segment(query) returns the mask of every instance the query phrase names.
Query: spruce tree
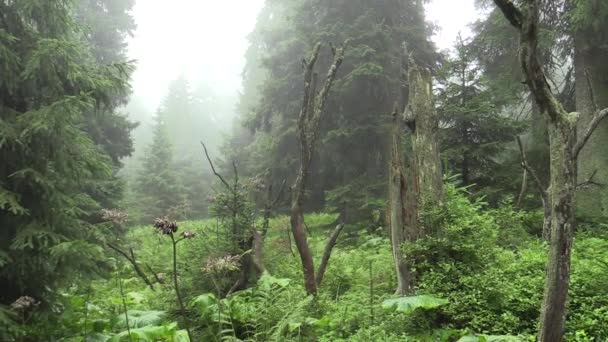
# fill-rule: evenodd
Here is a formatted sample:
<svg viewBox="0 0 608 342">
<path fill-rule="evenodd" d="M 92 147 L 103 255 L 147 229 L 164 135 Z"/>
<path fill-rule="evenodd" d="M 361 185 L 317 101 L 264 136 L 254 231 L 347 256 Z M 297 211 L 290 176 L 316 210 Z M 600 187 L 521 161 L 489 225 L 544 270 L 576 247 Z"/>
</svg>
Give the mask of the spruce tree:
<svg viewBox="0 0 608 342">
<path fill-rule="evenodd" d="M 115 97 L 128 91 L 128 81 L 131 65 L 123 63 L 100 64 L 73 18 L 74 8 L 72 1 L 23 0 L 0 3 L 0 158 L 0 277 L 3 288 L 0 298 L 0 303 L 9 303 L 24 294 L 40 299 L 68 276 L 97 270 L 103 255 L 99 244 L 104 237 L 85 220 L 100 206 L 86 188 L 87 184 L 108 181 L 112 175 L 112 161 L 99 145 L 92 140 L 85 127 L 91 115 L 106 115 L 113 106 Z"/>
<path fill-rule="evenodd" d="M 464 186 L 475 184 L 475 190 L 487 194 L 492 187 L 496 192 L 501 187 L 509 186 L 509 173 L 504 172 L 504 168 L 512 164 L 511 173 L 518 175 L 519 167 L 510 160 L 501 156 L 513 142 L 514 136 L 521 132 L 523 125 L 510 117 L 508 112 L 504 113 L 504 107 L 500 106 L 502 99 L 490 85 L 483 73 L 474 45 L 459 36 L 453 54 L 447 56 L 438 75 L 438 107 L 442 123 L 442 154 L 452 172 L 460 175 Z"/>
<path fill-rule="evenodd" d="M 152 222 L 153 219 L 164 216 L 169 214 L 170 208 L 179 205 L 181 201 L 180 194 L 180 188 L 176 174 L 172 146 L 167 125 L 159 113 L 154 120 L 156 120 L 152 142 L 148 147 L 145 155 L 142 161 L 142 168 L 136 180 L 135 189 L 138 195 L 137 199 L 139 207 L 141 211 L 141 218 L 142 222 Z"/>
</svg>

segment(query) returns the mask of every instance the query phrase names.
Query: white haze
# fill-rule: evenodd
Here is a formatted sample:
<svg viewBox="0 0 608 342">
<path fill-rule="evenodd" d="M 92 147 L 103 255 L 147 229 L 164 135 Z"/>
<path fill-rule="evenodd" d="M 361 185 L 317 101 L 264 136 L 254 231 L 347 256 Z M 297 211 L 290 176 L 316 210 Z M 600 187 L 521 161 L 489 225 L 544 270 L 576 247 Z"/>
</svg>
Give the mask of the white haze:
<svg viewBox="0 0 608 342">
<path fill-rule="evenodd" d="M 240 0 L 232 1 L 210 0 L 138 0 L 133 13 L 138 27 L 133 38 L 129 41 L 129 56 L 137 61 L 137 69 L 133 77 L 133 98 L 142 103 L 148 113 L 153 113 L 166 93 L 168 83 L 184 74 L 193 86 L 203 82 L 211 85 L 217 94 L 234 98 L 241 88 L 241 73 L 245 63 L 244 56 L 248 44 L 247 37 L 254 27 L 257 16 L 265 0 Z M 427 19 L 439 26 L 439 30 L 433 38 L 440 49 L 449 49 L 460 31 L 465 37 L 471 35 L 467 25 L 477 18 L 473 0 L 434 0 L 426 6 Z"/>
</svg>

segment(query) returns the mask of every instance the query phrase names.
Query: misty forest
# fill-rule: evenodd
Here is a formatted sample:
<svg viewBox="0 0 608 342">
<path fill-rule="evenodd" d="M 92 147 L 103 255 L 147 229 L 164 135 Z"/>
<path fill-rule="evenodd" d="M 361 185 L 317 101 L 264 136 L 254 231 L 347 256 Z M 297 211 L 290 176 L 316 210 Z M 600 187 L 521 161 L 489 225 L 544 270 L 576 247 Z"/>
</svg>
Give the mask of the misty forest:
<svg viewBox="0 0 608 342">
<path fill-rule="evenodd" d="M 608 14 L 608 0 L 175 0 L 0 0 L 0 342 L 266 341 L 481 341 L 608 341 L 608 118 Z"/>
</svg>

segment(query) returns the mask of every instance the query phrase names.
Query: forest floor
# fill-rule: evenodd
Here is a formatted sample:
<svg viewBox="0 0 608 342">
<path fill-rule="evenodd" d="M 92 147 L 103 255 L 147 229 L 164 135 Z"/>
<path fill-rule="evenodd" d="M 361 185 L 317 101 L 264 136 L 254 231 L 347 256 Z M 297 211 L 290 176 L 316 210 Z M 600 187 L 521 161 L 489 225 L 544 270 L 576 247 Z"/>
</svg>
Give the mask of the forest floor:
<svg viewBox="0 0 608 342">
<path fill-rule="evenodd" d="M 223 298 L 238 274 L 237 266 L 216 267 L 226 255 L 227 245 L 222 237 L 221 222 L 211 220 L 178 222 L 178 232 L 194 231 L 197 238 L 184 240 L 177 247 L 178 283 L 187 306 L 186 319 L 178 308 L 172 280 L 173 259 L 170 239 L 156 232 L 151 225 L 131 228 L 122 244 L 132 248 L 139 264 L 154 284 L 151 290 L 135 273 L 131 265 L 118 254 L 112 256 L 115 270 L 111 279 L 93 280 L 88 287 L 74 286 L 65 291 L 66 306 L 63 317 L 66 341 L 81 341 L 83 332 L 90 341 L 188 341 L 184 327 L 189 326 L 196 341 L 512 341 L 527 341 L 534 336 L 542 292 L 546 245 L 536 239 L 517 237 L 518 230 L 506 235 L 496 231 L 487 236 L 503 241 L 486 241 L 476 233 L 500 229 L 494 212 L 493 226 L 482 226 L 488 217 L 481 213 L 464 223 L 465 212 L 459 219 L 462 240 L 446 237 L 418 246 L 413 246 L 410 252 L 428 258 L 420 266 L 418 284 L 411 297 L 392 299 L 396 282 L 390 244 L 382 228 L 350 226 L 344 231 L 331 257 L 325 279 L 316 298 L 305 296 L 299 258 L 288 234 L 289 218 L 285 216 L 272 219 L 266 242 L 264 260 L 268 271 L 249 289 Z M 581 233 L 577 240 L 574 258 L 568 341 L 605 341 L 608 334 L 608 304 L 606 270 L 608 263 L 608 239 Z M 320 213 L 306 216 L 311 244 L 317 263 L 337 215 Z"/>
</svg>

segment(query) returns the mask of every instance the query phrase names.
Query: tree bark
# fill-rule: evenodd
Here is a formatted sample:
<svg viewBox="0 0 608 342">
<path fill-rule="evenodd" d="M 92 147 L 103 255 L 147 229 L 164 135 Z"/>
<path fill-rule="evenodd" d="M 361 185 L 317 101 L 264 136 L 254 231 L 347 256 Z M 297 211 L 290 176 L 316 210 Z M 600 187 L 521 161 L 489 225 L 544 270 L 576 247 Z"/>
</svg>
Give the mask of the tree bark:
<svg viewBox="0 0 608 342">
<path fill-rule="evenodd" d="M 403 128 L 401 123 L 402 119 L 398 114 L 396 107 L 393 113 L 393 126 L 391 152 L 391 161 L 389 169 L 389 190 L 390 212 L 389 216 L 390 220 L 391 242 L 392 251 L 397 279 L 397 287 L 394 294 L 402 296 L 406 294 L 410 289 L 412 280 L 411 273 L 401 249 L 402 244 L 406 241 L 408 235 L 406 226 L 416 225 L 417 219 L 417 196 L 408 196 L 407 191 L 406 175 L 402 158 L 404 154 L 402 146 L 402 142 Z M 415 184 L 414 177 L 409 177 L 412 181 L 408 184 Z M 409 204 L 411 208 L 409 213 L 405 206 Z M 410 176 L 414 174 L 410 171 Z"/>
<path fill-rule="evenodd" d="M 417 181 L 420 199 L 420 205 L 440 204 L 443 199 L 443 187 L 442 170 L 438 144 L 439 119 L 434 105 L 431 74 L 428 69 L 417 65 L 414 59 L 411 55 L 409 61 L 408 79 L 409 85 L 409 102 L 405 114 L 406 122 L 412 131 L 412 146 L 417 172 Z"/>
<path fill-rule="evenodd" d="M 545 286 L 538 336 L 540 342 L 555 342 L 563 339 L 570 274 L 571 252 L 573 240 L 573 234 L 576 222 L 574 214 L 574 195 L 577 185 L 577 172 L 576 163 L 578 154 L 598 124 L 608 113 L 608 109 L 595 112 L 582 136 L 576 137 L 578 113 L 568 113 L 552 92 L 542 66 L 539 61 L 538 54 L 539 0 L 524 0 L 525 11 L 519 10 L 511 0 L 494 0 L 507 19 L 520 32 L 520 60 L 526 83 L 539 107 L 546 123 L 549 136 L 550 156 L 550 182 L 548 196 L 550 207 L 551 240 L 546 271 Z"/>
<path fill-rule="evenodd" d="M 316 279 L 312 252 L 308 244 L 305 226 L 303 205 L 307 181 L 321 119 L 330 90 L 344 57 L 344 46 L 335 50 L 333 63 L 330 67 L 324 84 L 321 90 L 317 94 L 316 89 L 317 78 L 314 69 L 322 45 L 318 43 L 314 47 L 311 55 L 306 64 L 303 101 L 297 124 L 300 147 L 300 167 L 293 188 L 290 222 L 295 243 L 299 253 L 302 264 L 305 288 L 308 295 L 316 295 L 318 286 Z"/>
</svg>

